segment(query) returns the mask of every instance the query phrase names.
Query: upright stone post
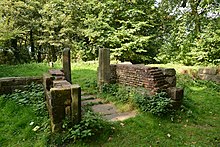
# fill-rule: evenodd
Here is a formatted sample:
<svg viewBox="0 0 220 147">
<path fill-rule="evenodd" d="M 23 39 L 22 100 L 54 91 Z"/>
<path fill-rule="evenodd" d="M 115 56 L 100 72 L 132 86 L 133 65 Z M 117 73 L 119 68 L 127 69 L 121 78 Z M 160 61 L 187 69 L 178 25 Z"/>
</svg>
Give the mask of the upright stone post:
<svg viewBox="0 0 220 147">
<path fill-rule="evenodd" d="M 78 124 L 81 120 L 81 89 L 79 85 L 77 84 L 73 85 L 71 87 L 71 96 L 72 100 L 71 107 L 72 115 L 71 117 L 73 124 Z"/>
<path fill-rule="evenodd" d="M 49 101 L 50 107 L 49 112 L 51 120 L 52 132 L 58 132 L 62 130 L 62 127 L 63 121 L 65 118 L 65 102 L 68 98 L 70 95 L 70 89 L 68 88 L 51 88 L 50 91 L 50 96 Z"/>
<path fill-rule="evenodd" d="M 101 48 L 100 50 L 99 48 L 99 61 L 98 76 L 98 81 L 99 91 L 102 92 L 102 88 L 105 83 L 109 83 L 110 81 L 110 49 Z"/>
<path fill-rule="evenodd" d="M 63 52 L 63 70 L 65 77 L 65 78 L 69 83 L 73 83 L 71 81 L 71 68 L 70 53 L 70 49 L 64 49 Z"/>
</svg>

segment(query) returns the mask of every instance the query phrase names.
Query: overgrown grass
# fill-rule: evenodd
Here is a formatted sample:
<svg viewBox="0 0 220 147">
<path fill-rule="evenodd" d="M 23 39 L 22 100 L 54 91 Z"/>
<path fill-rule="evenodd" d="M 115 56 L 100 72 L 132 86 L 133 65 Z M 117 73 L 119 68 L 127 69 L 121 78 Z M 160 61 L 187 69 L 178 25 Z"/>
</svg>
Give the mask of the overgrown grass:
<svg viewBox="0 0 220 147">
<path fill-rule="evenodd" d="M 141 113 L 134 118 L 129 119 L 123 122 L 118 122 L 111 128 L 114 133 L 112 134 L 108 132 L 102 132 L 103 135 L 95 136 L 94 138 L 64 145 L 69 146 L 147 146 L 220 146 L 220 85 L 210 82 L 198 80 L 194 80 L 187 76 L 182 75 L 178 75 L 177 80 L 178 86 L 183 87 L 185 92 L 184 105 L 175 115 L 170 115 L 166 117 L 158 117 L 148 113 Z M 1 96 L 0 103 L 0 146 L 47 146 L 53 145 L 48 139 L 48 132 L 41 130 L 38 132 L 32 132 L 33 126 L 29 125 L 30 121 L 37 119 L 29 106 L 20 106 L 12 101 L 5 101 Z M 96 72 L 97 64 L 89 63 L 81 63 L 79 64 L 72 64 L 72 77 L 73 83 L 78 83 L 88 92 L 95 93 L 96 79 Z M 14 71 L 9 67 L 8 66 L 8 71 Z M 0 71 L 5 71 L 1 67 Z M 13 76 L 17 76 L 15 72 Z"/>
<path fill-rule="evenodd" d="M 0 133 L 1 131 L 0 138 L 0 146 L 40 146 L 44 146 L 48 144 L 49 136 L 50 132 L 49 125 L 49 121 L 45 107 L 43 91 L 42 85 L 40 86 L 30 85 L 29 91 L 17 91 L 16 93 L 9 95 L 4 95 L 0 96 Z"/>
</svg>

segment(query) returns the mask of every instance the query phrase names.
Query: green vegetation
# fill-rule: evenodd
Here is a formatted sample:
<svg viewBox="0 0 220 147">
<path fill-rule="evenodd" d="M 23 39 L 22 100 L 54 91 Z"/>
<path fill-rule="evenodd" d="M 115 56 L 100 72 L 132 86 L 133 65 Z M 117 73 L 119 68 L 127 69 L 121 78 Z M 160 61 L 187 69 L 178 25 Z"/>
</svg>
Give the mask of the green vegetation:
<svg viewBox="0 0 220 147">
<path fill-rule="evenodd" d="M 107 124 L 89 112 L 83 123 L 78 126 L 72 127 L 78 129 L 73 129 L 67 130 L 65 135 L 56 137 L 50 134 L 49 123 L 48 117 L 45 113 L 45 106 L 42 110 L 41 103 L 39 99 L 42 93 L 39 93 L 40 88 L 30 88 L 32 89 L 37 89 L 29 93 L 23 92 L 18 92 L 10 96 L 0 96 L 0 133 L 0 146 L 52 146 L 56 145 L 77 146 L 151 146 L 220 146 L 220 140 L 219 134 L 220 130 L 220 85 L 208 81 L 194 80 L 187 76 L 183 75 L 178 75 L 177 84 L 185 89 L 185 95 L 183 105 L 179 111 L 166 116 L 155 116 L 148 112 L 140 113 L 134 118 L 129 119 L 125 121 L 111 124 Z M 74 63 L 72 67 L 73 81 L 83 86 L 82 89 L 89 93 L 92 88 L 92 93 L 96 92 L 93 88 L 95 85 L 97 63 Z M 115 100 L 127 103 L 127 97 L 122 97 L 124 91 L 120 91 L 120 93 L 115 92 Z M 86 132 L 76 135 L 80 129 L 86 127 L 87 127 Z M 101 128 L 101 132 L 94 131 L 93 127 L 97 128 Z M 116 88 L 108 89 L 113 95 Z M 34 131 L 33 130 L 36 126 L 40 126 L 40 130 Z M 8 71 L 13 71 L 13 66 L 8 66 Z M 74 143 L 76 138 L 80 139 Z M 23 70 L 28 72 L 28 68 Z M 89 136 L 96 132 L 94 136 Z M 27 67 L 32 66 L 27 64 Z M 16 73 L 21 75 L 23 73 Z M 30 125 L 32 121 L 34 124 Z M 94 126 L 94 122 L 97 126 Z M 35 92 L 39 94 L 34 94 Z M 39 101 L 39 103 L 34 102 Z"/>
<path fill-rule="evenodd" d="M 28 91 L 16 91 L 16 93 L 9 95 L 4 95 L 0 96 L 0 116 L 1 114 L 0 121 L 0 133 L 1 131 L 0 140 L 0 146 L 30 146 L 34 144 L 36 146 L 44 146 L 48 144 L 48 135 L 50 130 L 49 125 L 49 121 L 46 110 L 45 105 L 44 99 L 44 94 L 42 85 L 36 85 L 32 84 L 28 87 Z"/>
<path fill-rule="evenodd" d="M 131 88 L 114 85 L 103 87 L 105 94 L 99 96 L 108 101 L 115 103 L 122 111 L 138 109 L 143 111 L 136 117 L 125 121 L 112 124 L 107 123 L 92 113 L 86 113 L 82 122 L 78 125 L 71 127 L 58 136 L 50 134 L 49 123 L 43 100 L 42 87 L 30 85 L 29 91 L 17 91 L 13 95 L 0 95 L 0 146 L 220 146 L 220 85 L 212 82 L 197 80 L 195 74 L 200 65 L 219 66 L 220 60 L 220 0 L 106 0 L 30 0 L 0 0 L 0 77 L 41 76 L 51 68 L 46 63 L 55 61 L 55 68 L 61 69 L 60 61 L 63 48 L 70 48 L 72 60 L 80 63 L 72 63 L 72 84 L 80 84 L 82 90 L 88 93 L 97 94 L 97 62 L 80 62 L 86 61 L 97 60 L 99 48 L 109 48 L 111 52 L 111 59 L 118 61 L 129 61 L 133 63 L 145 63 L 151 66 L 174 67 L 178 73 L 184 73 L 187 68 L 194 79 L 184 75 L 178 75 L 177 84 L 185 89 L 185 95 L 182 107 L 177 111 L 164 116 L 151 115 L 168 113 L 167 107 L 171 103 L 162 92 L 152 97 L 141 95 Z M 167 65 L 157 65 L 160 63 L 170 63 Z M 64 128 L 70 124 L 66 121 Z"/>
<path fill-rule="evenodd" d="M 65 48 L 70 48 L 72 52 L 71 57 L 77 61 L 89 61 L 97 58 L 99 48 L 111 48 L 113 58 L 122 61 L 130 61 L 133 63 L 168 63 L 173 62 L 187 65 L 206 64 L 219 64 L 220 51 L 219 47 L 220 41 L 220 25 L 219 8 L 220 4 L 219 0 L 146 0 L 131 0 L 127 1 L 117 0 L 52 0 L 48 1 L 42 0 L 15 0 L 11 1 L 5 0 L 1 0 L 0 5 L 0 64 L 5 64 L 26 63 L 32 61 L 42 62 L 43 61 L 55 61 L 61 57 L 61 51 Z"/>
<path fill-rule="evenodd" d="M 46 64 L 41 63 L 39 64 L 35 63 L 31 63 L 31 64 L 12 65 L 11 66 L 5 65 L 0 65 L 0 77 L 11 77 L 28 76 L 41 76 L 45 73 L 48 72 L 49 66 Z"/>
<path fill-rule="evenodd" d="M 134 88 L 129 86 L 125 86 L 116 84 L 107 84 L 102 87 L 102 93 L 98 95 L 106 101 L 111 102 L 112 102 L 122 111 L 126 111 L 136 109 L 140 110 L 144 112 L 150 112 L 155 115 L 161 116 L 169 114 L 173 111 L 172 108 L 172 101 L 167 95 L 165 92 L 161 92 L 156 94 L 152 96 L 150 96 L 149 92 L 145 89 L 140 87 L 138 88 Z"/>
</svg>

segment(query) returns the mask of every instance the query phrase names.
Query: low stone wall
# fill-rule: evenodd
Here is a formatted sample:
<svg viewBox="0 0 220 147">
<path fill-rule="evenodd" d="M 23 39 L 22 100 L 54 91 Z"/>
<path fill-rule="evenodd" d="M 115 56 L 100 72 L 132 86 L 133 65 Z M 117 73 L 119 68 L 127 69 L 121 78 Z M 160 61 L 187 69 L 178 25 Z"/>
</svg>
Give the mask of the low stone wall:
<svg viewBox="0 0 220 147">
<path fill-rule="evenodd" d="M 200 68 L 198 71 L 198 77 L 203 80 L 213 81 L 217 83 L 220 83 L 220 67 L 219 69 L 215 68 Z"/>
<path fill-rule="evenodd" d="M 143 87 L 151 92 L 150 93 L 150 94 L 154 94 L 158 92 L 166 92 L 170 98 L 174 101 L 173 106 L 177 110 L 181 104 L 184 94 L 184 92 L 182 88 L 177 88 L 176 85 L 176 72 L 174 68 L 166 68 L 150 67 L 143 65 L 122 64 L 113 64 L 111 65 L 110 66 L 110 83 L 117 83 L 130 86 L 137 87 Z"/>
<path fill-rule="evenodd" d="M 112 83 L 118 83 L 131 86 L 138 87 L 143 87 L 149 90 L 153 93 L 161 91 L 165 91 L 168 87 L 175 87 L 176 85 L 176 75 L 175 77 L 176 72 L 175 69 L 171 68 L 167 68 L 149 67 L 142 65 L 121 64 L 120 64 L 114 64 L 110 65 L 110 67 L 111 72 L 110 81 Z"/>
<path fill-rule="evenodd" d="M 4 94 L 8 94 L 13 92 L 15 89 L 24 90 L 25 90 L 25 86 L 31 84 L 33 82 L 38 84 L 42 83 L 42 77 L 7 77 L 5 78 L 0 78 L 0 95 Z"/>
</svg>

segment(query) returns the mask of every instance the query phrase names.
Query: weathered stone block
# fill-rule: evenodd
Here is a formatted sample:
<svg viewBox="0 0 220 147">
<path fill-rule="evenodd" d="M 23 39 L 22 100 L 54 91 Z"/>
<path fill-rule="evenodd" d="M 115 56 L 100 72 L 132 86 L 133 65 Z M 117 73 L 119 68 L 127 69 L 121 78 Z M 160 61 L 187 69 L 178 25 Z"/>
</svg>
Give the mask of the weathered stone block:
<svg viewBox="0 0 220 147">
<path fill-rule="evenodd" d="M 101 93 L 103 85 L 103 84 L 108 83 L 110 83 L 110 49 L 101 48 L 100 50 L 99 48 L 99 66 L 98 70 L 99 68 L 98 75 L 98 82 L 99 90 Z"/>
<path fill-rule="evenodd" d="M 52 115 L 51 120 L 54 124 L 59 123 L 60 123 L 64 120 L 65 116 L 65 107 L 61 106 L 63 107 L 51 107 L 51 117 Z"/>
<path fill-rule="evenodd" d="M 65 77 L 65 78 L 68 82 L 72 83 L 71 80 L 71 68 L 70 53 L 70 49 L 64 49 L 63 52 L 63 70 Z"/>
<path fill-rule="evenodd" d="M 14 77 L 16 78 L 11 78 L 11 79 L 13 83 L 13 85 L 26 85 L 26 78 L 20 77 Z"/>
<path fill-rule="evenodd" d="M 80 122 L 81 120 L 81 87 L 79 85 L 75 84 L 76 85 L 72 85 L 71 88 L 71 94 L 72 102 L 71 106 L 72 112 L 72 122 L 76 124 Z"/>
<path fill-rule="evenodd" d="M 212 81 L 215 77 L 216 75 L 202 74 L 198 74 L 199 78 L 203 80 L 207 80 Z"/>
<path fill-rule="evenodd" d="M 171 76 L 173 77 L 166 77 L 165 80 L 169 83 L 169 87 L 175 87 L 176 85 L 176 76 Z"/>
<path fill-rule="evenodd" d="M 66 106 L 65 108 L 65 112 L 66 116 L 69 116 L 67 117 L 71 118 L 71 106 Z"/>
<path fill-rule="evenodd" d="M 7 78 L 2 78 L 1 81 L 1 86 L 10 86 L 14 84 L 13 78 L 9 78 L 5 79 Z"/>
<path fill-rule="evenodd" d="M 167 93 L 170 98 L 176 101 L 181 101 L 183 99 L 184 93 L 183 89 L 181 88 L 174 87 L 170 87 L 168 88 L 167 89 Z"/>
<path fill-rule="evenodd" d="M 198 71 L 199 74 L 203 74 L 216 75 L 217 73 L 217 69 L 215 68 L 200 68 Z"/>
<path fill-rule="evenodd" d="M 55 124 L 51 122 L 51 128 L 53 133 L 56 132 L 60 132 L 62 129 L 62 124 L 64 123 L 57 123 Z"/>
<path fill-rule="evenodd" d="M 219 74 L 220 76 L 220 65 L 217 70 L 217 74 Z"/>
<path fill-rule="evenodd" d="M 174 68 L 160 68 L 165 76 L 175 76 L 176 74 L 176 72 Z"/>
<path fill-rule="evenodd" d="M 69 87 L 70 89 L 71 85 L 68 81 L 64 80 L 54 80 L 53 82 L 53 86 L 54 88 L 59 87 Z"/>
<path fill-rule="evenodd" d="M 27 77 L 25 78 L 26 80 L 26 85 L 28 85 L 32 83 L 41 84 L 43 83 L 43 78 L 41 77 Z M 24 83 L 25 83 L 25 82 L 24 81 Z"/>
<path fill-rule="evenodd" d="M 47 91 L 51 90 L 49 89 L 53 87 L 53 81 L 54 77 L 48 74 L 44 74 L 43 77 L 43 83 L 45 90 L 49 90 Z"/>
<path fill-rule="evenodd" d="M 213 81 L 217 82 L 215 83 L 220 83 L 220 75 L 217 75 L 213 77 Z"/>
<path fill-rule="evenodd" d="M 64 107 L 65 103 L 65 101 L 68 99 L 72 99 L 70 98 L 71 94 L 70 88 L 52 88 L 50 89 L 51 97 L 51 103 L 52 107 Z"/>
</svg>

